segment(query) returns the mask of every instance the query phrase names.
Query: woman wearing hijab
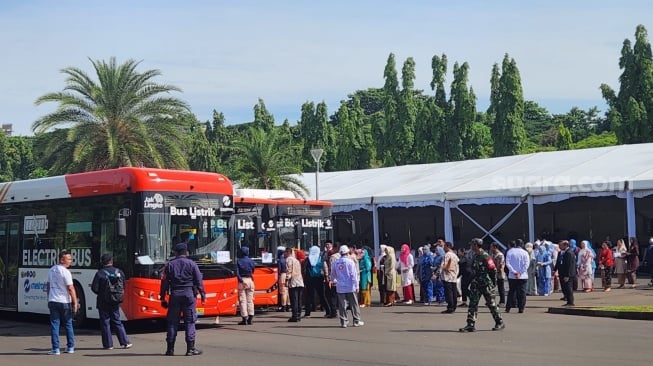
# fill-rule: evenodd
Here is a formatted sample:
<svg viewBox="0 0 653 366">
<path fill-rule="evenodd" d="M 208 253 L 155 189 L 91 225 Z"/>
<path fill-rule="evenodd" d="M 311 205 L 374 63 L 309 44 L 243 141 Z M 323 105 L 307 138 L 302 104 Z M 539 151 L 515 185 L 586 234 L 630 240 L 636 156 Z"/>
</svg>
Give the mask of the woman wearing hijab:
<svg viewBox="0 0 653 366">
<path fill-rule="evenodd" d="M 588 249 L 589 241 L 583 240 L 580 244 L 580 249 L 578 253 L 578 267 L 577 274 L 581 282 L 582 286 L 584 292 L 591 292 L 593 288 L 592 263 L 594 260 L 594 255 L 592 251 Z"/>
<path fill-rule="evenodd" d="M 527 295 L 537 295 L 536 274 L 537 273 L 536 266 L 537 261 L 536 258 L 533 243 L 527 242 L 525 245 L 525 249 L 529 256 L 529 265 L 527 270 L 528 274 L 527 285 L 527 292 L 526 290 Z"/>
<path fill-rule="evenodd" d="M 371 297 L 372 275 L 372 268 L 371 249 L 368 247 L 363 247 L 362 253 L 359 257 L 359 261 L 360 283 L 359 282 L 360 290 L 360 307 L 363 308 L 371 305 Z"/>
<path fill-rule="evenodd" d="M 624 239 L 619 239 L 616 246 L 614 250 L 613 256 L 615 268 L 615 272 L 617 276 L 617 280 L 619 285 L 618 288 L 623 288 L 625 284 L 626 264 L 627 249 L 623 240 Z"/>
<path fill-rule="evenodd" d="M 632 289 L 636 288 L 636 272 L 639 266 L 639 247 L 637 238 L 631 237 L 629 240 L 629 246 L 628 251 L 626 254 L 626 259 L 627 263 L 626 268 L 626 276 L 629 284 Z"/>
<path fill-rule="evenodd" d="M 601 270 L 601 276 L 602 282 L 603 292 L 609 292 L 611 289 L 611 281 L 612 269 L 614 265 L 613 257 L 612 252 L 607 241 L 604 241 L 599 255 L 599 266 Z"/>
<path fill-rule="evenodd" d="M 551 282 L 552 272 L 551 264 L 553 263 L 552 259 L 552 255 L 548 247 L 547 242 L 543 241 L 545 242 L 540 243 L 539 249 L 536 255 L 537 277 L 537 289 L 538 295 L 543 296 L 548 296 L 550 292 L 550 286 Z"/>
<path fill-rule="evenodd" d="M 378 267 L 376 272 L 377 280 L 377 286 L 379 293 L 379 297 L 381 305 L 385 304 L 385 290 L 386 286 L 385 277 L 385 271 L 384 260 L 386 253 L 386 245 L 382 244 L 380 246 L 380 251 L 378 261 Z"/>
<path fill-rule="evenodd" d="M 309 248 L 308 260 L 306 261 L 305 280 L 306 287 L 305 288 L 305 299 L 305 317 L 309 317 L 311 315 L 311 311 L 315 310 L 314 301 L 316 292 L 319 299 L 321 307 L 325 312 L 325 317 L 329 316 L 332 312 L 330 308 L 330 305 L 326 298 L 324 285 L 325 281 L 325 274 L 323 268 L 322 258 L 319 247 L 314 245 Z"/>
<path fill-rule="evenodd" d="M 401 282 L 403 293 L 404 303 L 409 305 L 413 303 L 414 299 L 413 288 L 412 283 L 413 285 L 414 277 L 413 268 L 415 263 L 413 255 L 410 252 L 410 248 L 407 243 L 401 246 L 400 258 L 399 259 L 398 268 L 401 274 Z"/>
<path fill-rule="evenodd" d="M 385 285 L 384 288 L 385 289 L 383 302 L 385 307 L 394 305 L 395 297 L 395 293 L 397 289 L 396 282 L 396 275 L 397 273 L 395 269 L 396 265 L 395 251 L 393 247 L 387 245 L 385 249 L 385 254 L 383 258 L 384 275 L 383 280 Z"/>
</svg>

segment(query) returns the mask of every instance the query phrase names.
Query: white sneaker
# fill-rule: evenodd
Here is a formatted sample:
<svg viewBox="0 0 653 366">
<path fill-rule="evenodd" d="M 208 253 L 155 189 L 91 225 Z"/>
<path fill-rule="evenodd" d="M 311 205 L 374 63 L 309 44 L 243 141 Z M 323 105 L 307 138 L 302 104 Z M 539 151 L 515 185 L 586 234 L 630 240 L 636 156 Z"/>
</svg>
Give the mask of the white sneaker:
<svg viewBox="0 0 653 366">
<path fill-rule="evenodd" d="M 124 349 L 128 349 L 132 347 L 134 345 L 130 343 L 127 344 L 121 347 Z"/>
<path fill-rule="evenodd" d="M 355 327 L 359 327 L 364 325 L 365 323 L 362 321 L 357 321 L 359 322 L 354 322 L 353 326 Z"/>
<path fill-rule="evenodd" d="M 409 305 L 413 304 L 413 300 L 409 300 L 404 303 L 408 305 Z"/>
<path fill-rule="evenodd" d="M 347 328 L 347 324 L 343 323 L 341 324 L 341 328 Z M 354 326 L 356 326 L 355 324 Z"/>
<path fill-rule="evenodd" d="M 46 354 L 51 355 L 60 355 L 60 351 L 57 349 L 55 350 L 51 350 Z"/>
<path fill-rule="evenodd" d="M 74 352 L 74 348 L 72 347 L 68 348 L 67 347 L 65 351 L 64 352 L 64 353 L 73 354 Z"/>
</svg>

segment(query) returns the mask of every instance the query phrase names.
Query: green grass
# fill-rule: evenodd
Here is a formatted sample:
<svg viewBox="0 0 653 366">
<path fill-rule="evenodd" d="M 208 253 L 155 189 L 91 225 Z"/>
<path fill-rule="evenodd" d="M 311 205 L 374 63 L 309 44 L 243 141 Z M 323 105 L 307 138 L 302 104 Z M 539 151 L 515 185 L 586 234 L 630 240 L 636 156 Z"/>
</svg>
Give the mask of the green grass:
<svg viewBox="0 0 653 366">
<path fill-rule="evenodd" d="M 607 306 L 597 307 L 591 308 L 594 310 L 612 311 L 623 312 L 653 312 L 653 305 L 641 305 L 639 306 Z"/>
</svg>

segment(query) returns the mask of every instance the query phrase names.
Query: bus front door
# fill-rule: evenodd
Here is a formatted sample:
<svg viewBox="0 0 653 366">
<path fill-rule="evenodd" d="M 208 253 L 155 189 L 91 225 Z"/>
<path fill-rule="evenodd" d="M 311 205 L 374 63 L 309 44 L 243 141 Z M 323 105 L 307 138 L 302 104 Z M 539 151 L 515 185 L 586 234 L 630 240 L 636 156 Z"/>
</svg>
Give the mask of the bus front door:
<svg viewBox="0 0 653 366">
<path fill-rule="evenodd" d="M 19 222 L 17 217 L 0 216 L 0 309 L 7 310 L 17 310 L 18 267 L 19 259 Z"/>
</svg>

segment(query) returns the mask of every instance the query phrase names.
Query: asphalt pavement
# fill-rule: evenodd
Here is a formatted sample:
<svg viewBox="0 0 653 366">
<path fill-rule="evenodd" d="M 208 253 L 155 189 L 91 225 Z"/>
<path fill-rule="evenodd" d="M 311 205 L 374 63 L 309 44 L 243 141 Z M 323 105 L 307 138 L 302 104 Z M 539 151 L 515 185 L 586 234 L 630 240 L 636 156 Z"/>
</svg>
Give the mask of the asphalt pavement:
<svg viewBox="0 0 653 366">
<path fill-rule="evenodd" d="M 177 365 L 192 362 L 193 366 L 237 365 L 332 366 L 367 365 L 526 365 L 533 366 L 558 364 L 591 365 L 650 365 L 650 344 L 653 322 L 610 318 L 551 314 L 548 309 L 561 307 L 560 292 L 547 297 L 529 296 L 525 313 L 502 313 L 507 327 L 501 331 L 490 331 L 494 323 L 486 308 L 480 309 L 476 333 L 460 333 L 457 329 L 465 325 L 466 309 L 460 307 L 455 314 L 440 314 L 444 307 L 418 304 L 387 307 L 376 306 L 362 309 L 364 327 L 340 329 L 338 319 L 324 319 L 319 311 L 297 323 L 287 323 L 288 313 L 268 312 L 257 314 L 251 326 L 238 326 L 239 317 L 222 317 L 218 326 L 212 325 L 214 319 L 200 319 L 196 345 L 205 353 L 191 358 L 184 356 L 183 330 L 179 333 L 176 351 L 178 356 L 165 357 L 165 331 L 162 324 L 143 322 L 128 324 L 128 330 L 134 347 L 130 349 L 102 350 L 97 323 L 88 328 L 76 329 L 76 350 L 74 354 L 46 355 L 50 343 L 47 316 L 28 316 L 18 320 L 15 314 L 0 313 L 0 366 L 21 366 L 37 364 L 79 366 L 97 363 L 127 365 Z M 653 288 L 647 287 L 647 280 L 640 280 L 638 289 L 615 289 L 609 292 L 576 293 L 576 307 L 616 305 L 653 305 Z"/>
</svg>

